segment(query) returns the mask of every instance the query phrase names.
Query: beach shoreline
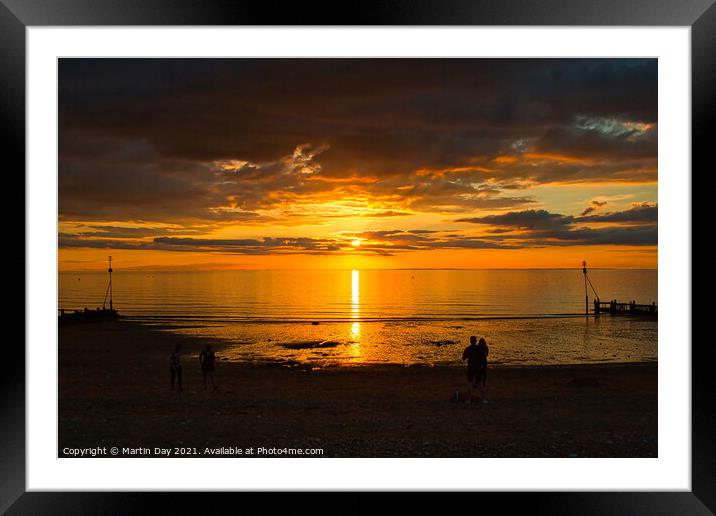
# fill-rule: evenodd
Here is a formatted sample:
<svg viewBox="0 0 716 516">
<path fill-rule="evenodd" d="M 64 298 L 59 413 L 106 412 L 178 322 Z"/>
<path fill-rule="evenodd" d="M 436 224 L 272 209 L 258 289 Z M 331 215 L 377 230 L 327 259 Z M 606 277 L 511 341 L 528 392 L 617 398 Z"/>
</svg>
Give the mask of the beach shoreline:
<svg viewBox="0 0 716 516">
<path fill-rule="evenodd" d="M 59 329 L 59 456 L 72 456 L 73 450 L 118 447 L 121 456 L 137 456 L 120 450 L 150 450 L 141 457 L 165 456 L 155 450 L 191 450 L 190 456 L 237 456 L 210 453 L 206 450 L 235 449 L 297 450 L 320 449 L 324 457 L 657 457 L 657 362 L 540 365 L 507 365 L 491 367 L 488 379 L 488 404 L 454 402 L 455 392 L 466 390 L 465 369 L 454 366 L 379 364 L 318 367 L 289 361 L 239 362 L 219 359 L 216 372 L 217 391 L 203 389 L 197 355 L 210 342 L 221 357 L 223 342 L 169 332 L 121 321 L 75 325 Z M 184 391 L 170 390 L 168 357 L 178 342 L 183 348 Z M 293 456 L 288 451 L 259 456 Z"/>
</svg>

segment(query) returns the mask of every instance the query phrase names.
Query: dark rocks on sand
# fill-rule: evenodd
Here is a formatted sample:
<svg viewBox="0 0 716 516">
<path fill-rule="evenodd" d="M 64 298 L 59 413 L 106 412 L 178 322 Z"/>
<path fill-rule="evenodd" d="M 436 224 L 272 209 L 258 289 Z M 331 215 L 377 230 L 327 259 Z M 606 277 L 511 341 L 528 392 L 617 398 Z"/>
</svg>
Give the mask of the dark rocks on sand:
<svg viewBox="0 0 716 516">
<path fill-rule="evenodd" d="M 282 346 L 287 349 L 308 349 L 325 348 L 329 348 L 336 347 L 342 344 L 341 342 L 337 341 L 325 340 L 327 341 L 311 341 L 297 342 L 285 344 Z"/>
<path fill-rule="evenodd" d="M 439 347 L 445 345 L 452 345 L 456 344 L 456 342 L 452 340 L 441 340 L 439 341 L 431 341 L 431 343 Z"/>
</svg>

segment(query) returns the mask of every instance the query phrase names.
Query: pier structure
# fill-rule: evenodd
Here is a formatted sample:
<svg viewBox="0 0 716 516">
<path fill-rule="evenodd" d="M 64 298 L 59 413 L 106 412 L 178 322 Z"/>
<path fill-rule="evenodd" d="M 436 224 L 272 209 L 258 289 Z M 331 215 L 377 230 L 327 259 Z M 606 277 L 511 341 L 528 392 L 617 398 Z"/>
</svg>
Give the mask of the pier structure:
<svg viewBox="0 0 716 516">
<path fill-rule="evenodd" d="M 582 261 L 582 270 L 584 278 L 585 300 L 585 315 L 589 316 L 589 305 L 588 286 L 594 294 L 593 307 L 593 312 L 595 316 L 601 313 L 606 313 L 618 315 L 643 315 L 657 317 L 657 306 L 655 301 L 650 304 L 637 304 L 634 300 L 627 302 L 620 302 L 615 299 L 608 301 L 601 301 L 591 281 L 588 276 L 587 266 L 586 261 Z"/>
<path fill-rule="evenodd" d="M 655 302 L 651 304 L 638 304 L 634 301 L 626 302 L 620 302 L 615 299 L 606 302 L 595 299 L 593 303 L 594 305 L 594 313 L 598 314 L 602 313 L 634 315 L 651 315 L 656 316 L 658 313 L 657 306 Z"/>
<path fill-rule="evenodd" d="M 99 321 L 114 320 L 119 317 L 118 311 L 113 308 L 112 275 L 113 271 L 112 264 L 112 256 L 108 256 L 109 264 L 108 268 L 109 280 L 101 308 L 98 307 L 93 310 L 86 307 L 81 310 L 67 311 L 63 308 L 58 309 L 58 324 L 63 325 L 73 323 L 94 322 Z M 109 301 L 109 308 L 107 308 L 107 301 Z"/>
</svg>

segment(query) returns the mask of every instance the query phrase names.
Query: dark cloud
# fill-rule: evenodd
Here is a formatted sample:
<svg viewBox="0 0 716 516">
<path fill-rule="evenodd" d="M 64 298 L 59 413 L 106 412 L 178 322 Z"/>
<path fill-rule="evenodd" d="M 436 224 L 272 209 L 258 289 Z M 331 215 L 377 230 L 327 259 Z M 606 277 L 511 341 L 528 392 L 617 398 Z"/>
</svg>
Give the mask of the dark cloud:
<svg viewBox="0 0 716 516">
<path fill-rule="evenodd" d="M 389 211 L 376 212 L 372 212 L 361 216 L 368 217 L 392 217 L 407 216 L 411 214 L 408 212 L 403 212 L 388 210 Z"/>
<path fill-rule="evenodd" d="M 323 254 L 337 251 L 341 248 L 338 242 L 328 239 L 302 238 L 275 238 L 267 237 L 260 240 L 256 239 L 205 239 L 161 237 L 154 239 L 154 244 L 164 249 L 170 249 L 188 251 L 216 251 L 228 253 L 247 254 L 262 254 L 306 252 L 310 254 Z"/>
<path fill-rule="evenodd" d="M 224 254 L 258 255 L 281 254 L 311 254 L 320 255 L 350 252 L 365 255 L 392 255 L 399 252 L 438 249 L 492 249 L 515 248 L 514 244 L 507 244 L 459 234 L 452 234 L 429 230 L 394 231 L 383 231 L 347 232 L 337 237 L 325 238 L 283 238 L 267 237 L 255 239 L 218 239 L 183 237 L 157 237 L 149 240 L 137 241 L 128 241 L 108 238 L 100 239 L 68 234 L 60 234 L 60 246 L 67 248 L 114 248 L 119 249 L 176 251 L 187 252 L 208 252 Z M 361 244 L 358 248 L 352 244 L 359 239 Z"/>
<path fill-rule="evenodd" d="M 64 236 L 72 236 L 87 238 L 105 238 L 128 239 L 150 237 L 155 237 L 174 234 L 199 234 L 211 229 L 211 226 L 187 227 L 153 227 L 149 226 L 137 227 L 102 225 L 89 225 L 81 224 L 77 226 L 77 231 L 72 234 L 64 234 Z M 63 236 L 62 232 L 59 236 Z"/>
<path fill-rule="evenodd" d="M 594 229 L 590 228 L 566 229 L 545 232 L 535 236 L 535 245 L 619 245 L 637 246 L 648 245 L 658 245 L 658 230 L 656 226 L 646 226 L 644 227 L 614 227 Z"/>
<path fill-rule="evenodd" d="M 109 226 L 92 226 L 97 231 L 81 231 L 74 234 L 60 233 L 59 246 L 67 248 L 101 248 L 134 249 L 250 255 L 291 254 L 306 254 L 325 255 L 348 252 L 367 255 L 391 255 L 402 252 L 442 249 L 520 249 L 561 245 L 627 245 L 632 246 L 655 245 L 659 236 L 655 222 L 655 206 L 638 206 L 629 210 L 590 217 L 575 217 L 551 213 L 545 210 L 528 210 L 481 217 L 462 218 L 455 221 L 488 226 L 484 236 L 471 236 L 458 231 L 441 231 L 424 229 L 406 230 L 371 230 L 347 232 L 326 238 L 290 237 L 273 237 L 234 239 L 167 236 L 153 236 L 168 231 L 164 228 L 128 228 Z M 623 225 L 595 228 L 579 224 L 585 222 L 611 222 Z M 143 239 L 125 240 L 132 237 L 144 237 Z"/>
<path fill-rule="evenodd" d="M 528 184 L 610 181 L 656 181 L 657 104 L 656 59 L 84 59 L 59 60 L 59 210 L 63 220 L 153 221 L 192 224 L 249 222 L 256 224 L 279 222 L 264 211 L 334 199 L 351 199 L 376 206 L 372 213 L 351 216 L 395 216 L 412 211 L 451 213 L 522 208 L 534 200 L 528 195 L 505 194 Z"/>
<path fill-rule="evenodd" d="M 559 228 L 571 225 L 574 221 L 574 217 L 551 213 L 545 210 L 527 210 L 519 212 L 509 212 L 504 214 L 479 217 L 457 219 L 456 222 L 466 222 L 491 225 L 506 228 L 511 228 L 535 230 Z"/>
<path fill-rule="evenodd" d="M 605 201 L 592 200 L 589 206 L 583 210 L 579 215 L 583 216 L 587 215 L 596 211 L 608 203 Z"/>
<path fill-rule="evenodd" d="M 657 206 L 640 206 L 623 211 L 590 216 L 576 217 L 552 213 L 545 210 L 529 210 L 518 212 L 510 212 L 498 215 L 457 219 L 456 222 L 464 222 L 492 226 L 487 232 L 494 236 L 486 237 L 504 241 L 513 240 L 528 242 L 532 246 L 565 245 L 654 245 L 658 244 L 657 213 Z M 623 224 L 618 226 L 592 228 L 582 223 L 606 223 L 606 222 Z"/>
<path fill-rule="evenodd" d="M 658 222 L 658 207 L 654 205 L 645 205 L 641 206 L 636 206 L 628 210 L 622 211 L 605 213 L 597 215 L 584 216 L 575 220 L 582 222 L 600 222 L 609 223 L 607 222 L 629 223 L 633 222 L 640 223 L 654 223 Z"/>
</svg>

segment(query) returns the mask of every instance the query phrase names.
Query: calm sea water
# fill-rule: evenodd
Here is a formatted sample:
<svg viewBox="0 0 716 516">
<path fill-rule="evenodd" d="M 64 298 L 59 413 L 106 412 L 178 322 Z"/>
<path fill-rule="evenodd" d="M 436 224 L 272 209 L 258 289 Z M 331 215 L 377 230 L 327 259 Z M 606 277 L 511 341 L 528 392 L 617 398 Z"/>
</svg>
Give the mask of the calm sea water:
<svg viewBox="0 0 716 516">
<path fill-rule="evenodd" d="M 614 361 L 649 361 L 657 359 L 657 321 L 619 316 L 584 317 L 584 281 L 580 270 L 351 270 L 345 271 L 282 271 L 116 272 L 113 277 L 114 305 L 123 316 L 170 331 L 219 339 L 229 344 L 222 355 L 234 360 L 293 360 L 317 365 L 358 363 L 457 364 L 470 335 L 484 336 L 491 348 L 490 361 L 509 365 Z M 601 299 L 635 300 L 639 303 L 657 302 L 657 270 L 592 270 L 589 275 Z M 66 309 L 100 306 L 107 284 L 107 273 L 70 273 L 59 273 L 59 307 Z"/>
</svg>

